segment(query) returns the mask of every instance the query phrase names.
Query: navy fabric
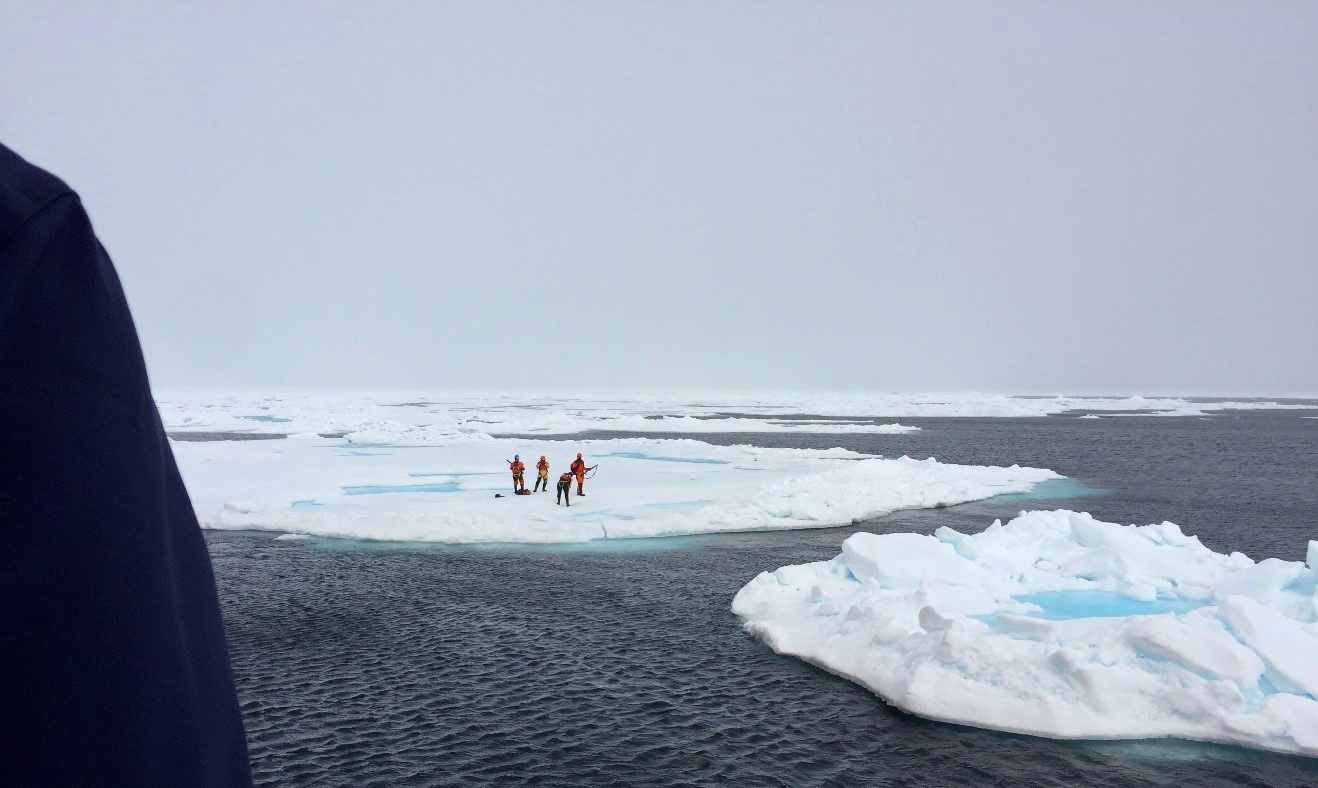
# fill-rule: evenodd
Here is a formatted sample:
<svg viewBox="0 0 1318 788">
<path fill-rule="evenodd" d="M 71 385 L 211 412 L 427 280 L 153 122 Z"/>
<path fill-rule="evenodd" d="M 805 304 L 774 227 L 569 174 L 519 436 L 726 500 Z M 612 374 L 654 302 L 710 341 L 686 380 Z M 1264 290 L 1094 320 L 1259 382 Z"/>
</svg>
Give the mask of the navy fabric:
<svg viewBox="0 0 1318 788">
<path fill-rule="evenodd" d="M 250 786 L 247 752 L 209 556 L 151 395 L 140 346 L 117 276 L 78 198 L 64 183 L 0 145 L 0 786 Z"/>
</svg>

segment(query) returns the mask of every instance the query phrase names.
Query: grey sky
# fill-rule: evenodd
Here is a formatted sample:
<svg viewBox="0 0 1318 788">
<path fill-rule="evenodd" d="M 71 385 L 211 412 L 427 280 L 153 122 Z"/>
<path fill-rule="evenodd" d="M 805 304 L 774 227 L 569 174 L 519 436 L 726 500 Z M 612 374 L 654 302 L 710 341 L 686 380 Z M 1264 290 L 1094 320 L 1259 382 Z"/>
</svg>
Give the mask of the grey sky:
<svg viewBox="0 0 1318 788">
<path fill-rule="evenodd" d="M 125 281 L 156 384 L 316 384 L 484 387 L 685 386 L 1108 392 L 1318 393 L 1318 3 L 776 3 L 253 3 L 117 5 L 7 2 L 0 6 L 0 139 L 78 188 Z"/>
</svg>

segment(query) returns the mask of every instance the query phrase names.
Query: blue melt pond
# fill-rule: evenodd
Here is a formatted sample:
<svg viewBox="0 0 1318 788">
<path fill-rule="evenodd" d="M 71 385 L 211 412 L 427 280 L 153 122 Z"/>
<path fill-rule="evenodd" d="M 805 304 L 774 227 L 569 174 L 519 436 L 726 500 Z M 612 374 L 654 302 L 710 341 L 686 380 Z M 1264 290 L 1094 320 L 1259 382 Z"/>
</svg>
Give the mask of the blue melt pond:
<svg viewBox="0 0 1318 788">
<path fill-rule="evenodd" d="M 291 503 L 291 508 L 303 508 L 320 506 L 325 505 L 313 499 L 306 499 L 302 500 L 296 500 Z"/>
<path fill-rule="evenodd" d="M 595 455 L 599 457 L 618 457 L 632 459 L 671 462 L 691 463 L 702 464 L 729 464 L 729 461 L 713 459 L 689 458 L 649 455 L 639 452 L 614 452 L 614 453 Z"/>
<path fill-rule="evenodd" d="M 360 495 L 398 493 L 448 493 L 455 492 L 460 488 L 457 481 L 443 483 L 399 485 L 367 485 L 342 487 L 343 492 L 348 495 Z"/>
<path fill-rule="evenodd" d="M 1016 595 L 1014 599 L 1039 606 L 1043 610 L 1028 615 L 1049 620 L 1066 620 L 1099 617 L 1118 617 L 1186 612 L 1206 605 L 1204 601 L 1175 598 L 1161 598 L 1153 600 L 1140 600 L 1117 593 L 1096 591 L 1052 591 L 1030 594 Z"/>
<path fill-rule="evenodd" d="M 414 478 L 420 478 L 440 476 L 448 477 L 450 476 L 457 477 L 474 476 L 497 475 L 502 476 L 506 472 L 415 472 L 407 475 Z"/>
<path fill-rule="evenodd" d="M 248 420 L 267 423 L 286 423 L 291 421 L 291 419 L 277 417 L 266 415 L 248 415 L 240 417 Z"/>
</svg>

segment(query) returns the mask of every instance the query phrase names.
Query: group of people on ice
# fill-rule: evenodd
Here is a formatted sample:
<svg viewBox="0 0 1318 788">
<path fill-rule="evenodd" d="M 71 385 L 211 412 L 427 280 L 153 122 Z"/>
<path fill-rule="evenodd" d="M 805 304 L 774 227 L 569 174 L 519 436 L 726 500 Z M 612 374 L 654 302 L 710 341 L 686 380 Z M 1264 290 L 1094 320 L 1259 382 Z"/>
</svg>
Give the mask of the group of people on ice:
<svg viewBox="0 0 1318 788">
<path fill-rule="evenodd" d="M 570 464 L 569 470 L 560 476 L 557 483 L 556 505 L 564 504 L 570 507 L 571 485 L 574 476 L 577 484 L 577 496 L 584 496 L 584 481 L 587 473 L 599 466 L 586 466 L 582 453 L 578 453 L 575 460 Z M 515 455 L 512 461 L 508 461 L 513 479 L 514 493 L 518 495 L 529 495 L 524 482 L 525 465 L 520 459 L 520 455 Z M 548 491 L 550 464 L 543 454 L 536 464 L 538 475 L 533 492 Z"/>
</svg>

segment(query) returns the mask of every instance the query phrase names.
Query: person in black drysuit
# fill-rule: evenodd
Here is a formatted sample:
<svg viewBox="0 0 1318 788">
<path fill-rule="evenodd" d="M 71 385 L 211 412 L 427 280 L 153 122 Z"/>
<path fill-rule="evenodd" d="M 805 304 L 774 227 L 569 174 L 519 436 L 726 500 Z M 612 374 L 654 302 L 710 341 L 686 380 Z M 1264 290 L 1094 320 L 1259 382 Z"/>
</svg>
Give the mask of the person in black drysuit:
<svg viewBox="0 0 1318 788">
<path fill-rule="evenodd" d="M 570 507 L 571 489 L 573 474 L 568 472 L 561 475 L 557 483 L 556 498 L 556 505 L 565 502 L 568 507 Z"/>
<path fill-rule="evenodd" d="M 83 786 L 111 788 L 247 787 L 251 782 L 244 733 L 207 549 L 153 401 L 139 343 L 119 281 L 78 197 L 62 182 L 0 145 L 0 786 Z"/>
</svg>

